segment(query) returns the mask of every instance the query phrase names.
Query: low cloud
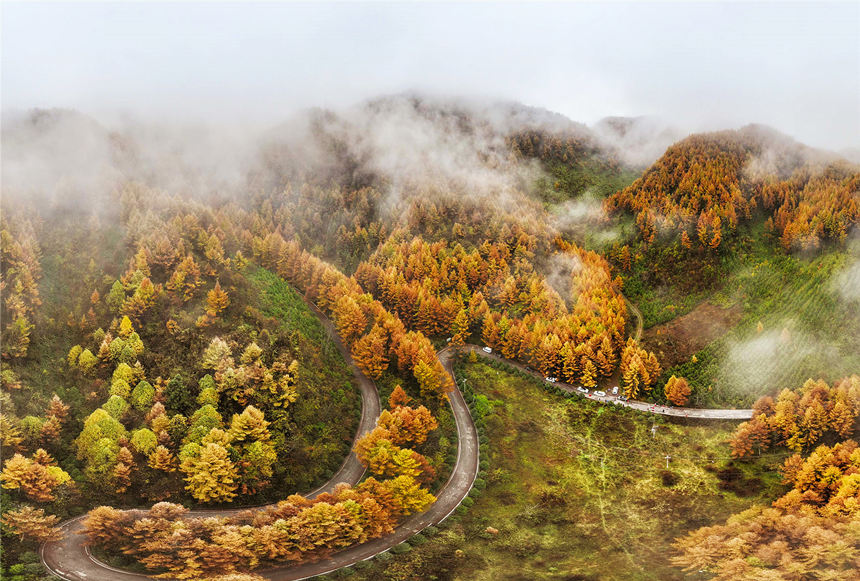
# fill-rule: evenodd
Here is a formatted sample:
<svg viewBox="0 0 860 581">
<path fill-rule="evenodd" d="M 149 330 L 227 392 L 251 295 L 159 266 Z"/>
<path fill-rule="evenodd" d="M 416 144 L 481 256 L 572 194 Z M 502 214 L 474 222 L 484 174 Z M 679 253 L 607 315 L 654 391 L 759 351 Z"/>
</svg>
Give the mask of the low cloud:
<svg viewBox="0 0 860 581">
<path fill-rule="evenodd" d="M 574 292 L 572 276 L 580 271 L 583 267 L 582 263 L 578 257 L 574 255 L 565 253 L 552 254 L 542 270 L 546 284 L 556 291 L 565 302 L 569 302 Z"/>
<path fill-rule="evenodd" d="M 716 379 L 717 385 L 723 385 L 737 392 L 757 396 L 765 393 L 774 394 L 781 390 L 799 388 L 808 378 L 832 381 L 850 372 L 848 355 L 838 341 L 816 336 L 793 329 L 790 321 L 783 326 L 765 329 L 762 333 L 748 339 L 731 343 L 726 356 L 721 363 L 720 373 Z"/>
<path fill-rule="evenodd" d="M 621 161 L 630 166 L 644 169 L 663 155 L 667 148 L 680 139 L 686 136 L 686 133 L 656 117 L 606 117 L 591 127 L 599 139 L 606 147 L 611 148 Z"/>
</svg>

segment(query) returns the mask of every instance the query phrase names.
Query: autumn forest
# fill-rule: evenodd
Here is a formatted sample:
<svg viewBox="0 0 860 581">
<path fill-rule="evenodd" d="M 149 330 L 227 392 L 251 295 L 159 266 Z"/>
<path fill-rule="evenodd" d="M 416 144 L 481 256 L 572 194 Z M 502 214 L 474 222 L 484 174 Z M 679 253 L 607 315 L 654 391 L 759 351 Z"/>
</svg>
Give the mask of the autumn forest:
<svg viewBox="0 0 860 581">
<path fill-rule="evenodd" d="M 623 143 L 641 119 L 609 119 L 597 130 L 544 110 L 513 104 L 407 95 L 371 99 L 346 111 L 312 109 L 266 131 L 234 156 L 213 143 L 192 153 L 178 137 L 167 154 L 145 129 L 117 129 L 73 110 L 32 110 L 4 123 L 0 433 L 2 441 L 2 577 L 12 580 L 79 579 L 68 554 L 83 555 L 91 578 L 219 579 L 223 581 L 353 577 L 361 579 L 591 579 L 854 580 L 860 565 L 860 308 L 858 293 L 860 165 L 760 125 L 679 137 L 646 163 L 632 160 Z M 80 168 L 54 162 L 79 154 L 97 160 Z"/>
</svg>

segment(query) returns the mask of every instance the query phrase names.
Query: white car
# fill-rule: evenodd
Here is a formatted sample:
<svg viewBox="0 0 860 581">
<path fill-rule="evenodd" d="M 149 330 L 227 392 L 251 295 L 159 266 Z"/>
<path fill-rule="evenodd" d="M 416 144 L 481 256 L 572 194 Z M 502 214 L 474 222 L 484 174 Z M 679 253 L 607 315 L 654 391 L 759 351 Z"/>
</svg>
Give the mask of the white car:
<svg viewBox="0 0 860 581">
<path fill-rule="evenodd" d="M 611 391 L 612 395 L 617 396 L 619 391 L 619 387 L 618 386 L 614 386 Z"/>
<path fill-rule="evenodd" d="M 589 392 L 589 390 L 581 386 L 579 386 L 575 389 L 580 392 L 586 394 L 590 393 Z"/>
<path fill-rule="evenodd" d="M 553 377 L 547 377 L 544 379 L 548 382 L 553 383 L 557 382 L 557 378 Z"/>
<path fill-rule="evenodd" d="M 487 353 L 492 353 L 492 349 L 489 347 L 485 347 L 484 346 L 483 351 Z"/>
<path fill-rule="evenodd" d="M 595 391 L 594 394 L 595 396 L 604 397 L 606 396 L 606 392 L 604 391 Z"/>
</svg>

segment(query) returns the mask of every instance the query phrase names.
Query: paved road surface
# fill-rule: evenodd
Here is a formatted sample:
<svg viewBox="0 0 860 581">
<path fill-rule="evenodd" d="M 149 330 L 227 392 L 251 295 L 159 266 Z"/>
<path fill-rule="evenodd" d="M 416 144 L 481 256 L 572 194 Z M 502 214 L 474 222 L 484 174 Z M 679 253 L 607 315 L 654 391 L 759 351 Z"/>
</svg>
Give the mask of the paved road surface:
<svg viewBox="0 0 860 581">
<path fill-rule="evenodd" d="M 135 574 L 111 568 L 93 558 L 85 544 L 86 539 L 82 533 L 82 516 L 62 523 L 60 527 L 64 535 L 62 540 L 44 544 L 40 550 L 42 560 L 46 567 L 60 577 L 69 580 L 96 580 L 125 581 L 151 579 L 145 575 Z M 318 314 L 327 332 L 350 366 L 361 394 L 362 402 L 362 414 L 356 434 L 356 439 L 373 429 L 380 414 L 380 403 L 377 388 L 355 365 L 348 350 L 344 346 L 330 321 L 314 306 L 314 305 L 308 304 Z M 306 495 L 312 498 L 323 492 L 332 492 L 337 484 L 343 482 L 356 485 L 361 479 L 365 470 L 355 454 L 351 452 L 333 477 L 321 486 Z M 229 516 L 250 507 L 223 509 L 202 509 L 191 511 L 188 516 Z"/>
<path fill-rule="evenodd" d="M 746 420 L 752 418 L 752 409 L 709 409 L 683 408 L 668 406 L 662 406 L 634 400 L 623 401 L 611 395 L 601 397 L 593 395 L 593 393 L 585 394 L 577 390 L 576 387 L 562 382 L 556 382 L 555 385 L 565 391 L 596 401 L 618 405 L 635 409 L 645 412 L 667 416 L 719 420 Z M 478 345 L 469 344 L 464 347 L 484 357 L 501 361 L 535 377 L 545 381 L 544 377 L 536 371 L 528 369 L 520 363 L 505 358 L 495 352 L 487 353 Z"/>
<path fill-rule="evenodd" d="M 426 511 L 409 517 L 390 535 L 348 548 L 318 562 L 286 566 L 256 571 L 272 581 L 291 581 L 324 574 L 372 557 L 402 542 L 428 526 L 440 523 L 456 509 L 471 489 L 479 469 L 479 445 L 477 432 L 468 407 L 461 393 L 456 390 L 448 395 L 458 434 L 458 450 L 457 459 L 450 478 L 438 493 L 436 502 Z M 113 568 L 93 557 L 86 546 L 86 539 L 82 532 L 82 516 L 61 524 L 64 535 L 63 540 L 44 544 L 41 549 L 42 560 L 46 567 L 58 576 L 69 581 L 103 580 L 108 581 L 141 581 L 150 577 Z M 356 439 L 374 427 L 379 414 L 380 406 L 376 386 L 355 367 L 349 352 L 340 341 L 328 320 L 320 315 L 338 348 L 349 363 L 361 388 L 363 405 L 362 418 Z M 335 476 L 323 486 L 307 495 L 314 496 L 324 491 L 331 491 L 338 482 L 358 483 L 365 471 L 352 452 Z M 248 507 L 233 509 L 207 509 L 190 511 L 188 516 L 228 516 Z M 453 376 L 453 352 L 448 348 L 437 354 L 446 370 Z"/>
<path fill-rule="evenodd" d="M 372 557 L 400 543 L 428 526 L 440 523 L 456 509 L 471 489 L 479 469 L 479 444 L 476 428 L 462 395 L 456 388 L 449 398 L 458 434 L 458 455 L 452 474 L 437 496 L 437 500 L 426 512 L 410 516 L 390 535 L 348 548 L 318 562 L 272 568 L 257 572 L 274 581 L 293 581 L 327 573 Z M 83 516 L 61 524 L 65 536 L 63 540 L 43 545 L 41 551 L 42 561 L 52 572 L 69 581 L 103 580 L 108 581 L 140 581 L 150 577 L 114 569 L 93 558 L 85 544 L 85 538 L 81 533 Z M 598 397 L 588 394 L 590 399 L 668 416 L 714 419 L 741 420 L 751 418 L 752 410 L 671 408 L 634 401 L 622 401 L 612 396 Z M 354 373 L 362 394 L 362 417 L 356 439 L 373 428 L 381 409 L 376 386 L 358 370 L 327 318 L 314 308 Z M 365 471 L 352 452 L 334 477 L 324 485 L 307 495 L 314 496 L 324 491 L 331 491 L 338 482 L 358 483 Z M 488 354 L 478 345 L 467 345 L 463 349 L 470 349 L 482 356 L 499 360 L 542 379 L 539 374 L 514 361 L 505 359 L 495 353 Z M 441 362 L 453 378 L 454 348 L 446 348 L 438 353 Z M 219 509 L 190 511 L 191 516 L 228 515 L 245 509 Z M 628 301 L 629 308 L 637 318 L 636 339 L 642 336 L 642 314 Z M 555 383 L 563 390 L 585 396 L 569 384 Z"/>
</svg>

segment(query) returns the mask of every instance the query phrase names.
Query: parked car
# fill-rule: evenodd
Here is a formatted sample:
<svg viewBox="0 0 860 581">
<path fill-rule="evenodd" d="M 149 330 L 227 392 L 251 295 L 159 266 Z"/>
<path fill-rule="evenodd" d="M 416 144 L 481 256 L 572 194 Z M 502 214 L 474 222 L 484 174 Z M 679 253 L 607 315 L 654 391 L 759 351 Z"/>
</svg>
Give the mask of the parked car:
<svg viewBox="0 0 860 581">
<path fill-rule="evenodd" d="M 601 390 L 602 391 L 595 391 L 594 394 L 595 396 L 604 397 L 606 396 L 606 392 Z"/>
<path fill-rule="evenodd" d="M 557 382 L 557 378 L 553 377 L 546 377 L 546 381 L 553 383 Z"/>
<path fill-rule="evenodd" d="M 487 353 L 492 353 L 492 349 L 489 347 L 485 347 L 484 346 L 483 351 Z"/>
<path fill-rule="evenodd" d="M 586 394 L 590 393 L 589 392 L 589 390 L 581 386 L 579 386 L 575 389 L 580 392 Z"/>
<path fill-rule="evenodd" d="M 618 399 L 622 401 L 627 401 L 630 399 L 629 396 L 623 395 L 618 398 Z"/>
<path fill-rule="evenodd" d="M 618 386 L 614 386 L 611 391 L 612 395 L 618 396 L 619 388 Z"/>
</svg>

